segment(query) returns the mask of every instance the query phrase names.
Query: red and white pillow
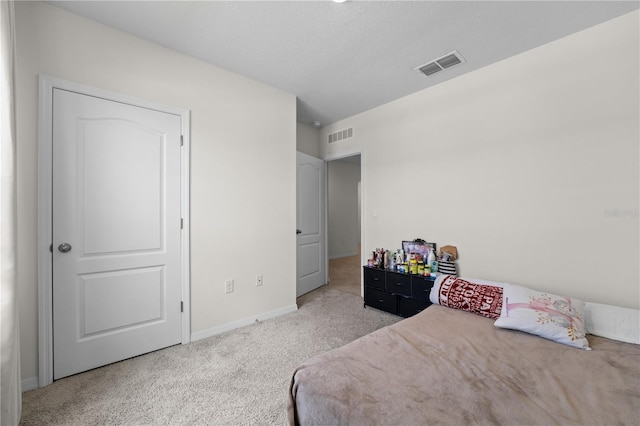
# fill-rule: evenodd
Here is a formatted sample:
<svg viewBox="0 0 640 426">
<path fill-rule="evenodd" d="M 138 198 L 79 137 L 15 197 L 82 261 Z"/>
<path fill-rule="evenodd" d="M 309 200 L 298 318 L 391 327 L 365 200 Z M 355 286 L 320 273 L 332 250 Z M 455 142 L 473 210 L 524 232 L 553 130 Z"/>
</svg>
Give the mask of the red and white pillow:
<svg viewBox="0 0 640 426">
<path fill-rule="evenodd" d="M 430 299 L 432 303 L 474 313 L 489 318 L 496 319 L 500 316 L 501 312 L 503 297 L 503 284 L 483 280 L 459 278 L 451 275 L 440 275 L 436 280 L 430 294 Z"/>
</svg>

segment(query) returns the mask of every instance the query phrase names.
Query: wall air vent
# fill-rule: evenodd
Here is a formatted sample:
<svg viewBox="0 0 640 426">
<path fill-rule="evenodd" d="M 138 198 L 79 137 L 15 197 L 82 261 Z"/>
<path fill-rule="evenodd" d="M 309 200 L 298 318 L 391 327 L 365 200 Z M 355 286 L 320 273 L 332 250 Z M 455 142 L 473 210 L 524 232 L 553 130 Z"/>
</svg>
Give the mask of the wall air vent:
<svg viewBox="0 0 640 426">
<path fill-rule="evenodd" d="M 353 128 L 350 128 L 343 130 L 329 134 L 328 136 L 328 140 L 329 144 L 335 143 L 349 138 L 353 137 Z"/>
<path fill-rule="evenodd" d="M 465 60 L 457 51 L 453 51 L 427 63 L 417 67 L 414 69 L 426 76 L 430 76 L 450 67 L 460 64 L 465 62 Z"/>
</svg>

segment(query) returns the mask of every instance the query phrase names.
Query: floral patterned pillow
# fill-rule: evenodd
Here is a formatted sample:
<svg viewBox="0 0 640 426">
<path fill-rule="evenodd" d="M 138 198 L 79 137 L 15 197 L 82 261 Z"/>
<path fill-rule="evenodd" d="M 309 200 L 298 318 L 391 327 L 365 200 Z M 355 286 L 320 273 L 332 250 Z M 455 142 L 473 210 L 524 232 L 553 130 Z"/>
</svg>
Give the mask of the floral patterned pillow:
<svg viewBox="0 0 640 426">
<path fill-rule="evenodd" d="M 503 304 L 501 314 L 494 324 L 498 327 L 519 330 L 574 347 L 590 350 L 589 343 L 585 336 L 586 332 L 584 317 L 585 303 L 579 300 L 536 291 L 528 288 L 514 285 L 506 285 L 503 290 Z"/>
</svg>

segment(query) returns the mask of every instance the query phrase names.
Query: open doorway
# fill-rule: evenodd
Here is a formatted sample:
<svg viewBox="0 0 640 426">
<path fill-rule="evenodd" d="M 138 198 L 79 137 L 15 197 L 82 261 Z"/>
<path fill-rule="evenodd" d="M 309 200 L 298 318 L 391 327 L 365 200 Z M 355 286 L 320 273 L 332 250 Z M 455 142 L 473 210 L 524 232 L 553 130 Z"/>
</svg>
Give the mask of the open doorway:
<svg viewBox="0 0 640 426">
<path fill-rule="evenodd" d="M 361 155 L 359 154 L 331 161 L 327 162 L 327 214 L 328 250 L 329 265 L 328 270 L 330 287 L 361 296 L 361 254 Z"/>
</svg>

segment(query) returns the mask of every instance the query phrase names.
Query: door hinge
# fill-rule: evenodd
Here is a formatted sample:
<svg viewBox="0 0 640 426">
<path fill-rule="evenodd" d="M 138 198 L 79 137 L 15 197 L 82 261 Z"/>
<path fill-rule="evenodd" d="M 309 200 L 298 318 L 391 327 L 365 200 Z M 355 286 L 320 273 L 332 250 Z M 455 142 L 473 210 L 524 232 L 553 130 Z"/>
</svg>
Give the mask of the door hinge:
<svg viewBox="0 0 640 426">
<path fill-rule="evenodd" d="M 180 312 L 183 313 L 184 311 L 184 304 L 182 300 L 180 303 Z"/>
<path fill-rule="evenodd" d="M 183 229 L 184 222 L 182 217 L 181 219 L 180 222 L 180 229 Z"/>
<path fill-rule="evenodd" d="M 53 246 L 51 243 L 49 249 L 52 254 L 53 252 Z"/>
<path fill-rule="evenodd" d="M 180 135 L 180 146 L 183 146 L 184 144 L 184 142 L 183 135 Z"/>
</svg>

